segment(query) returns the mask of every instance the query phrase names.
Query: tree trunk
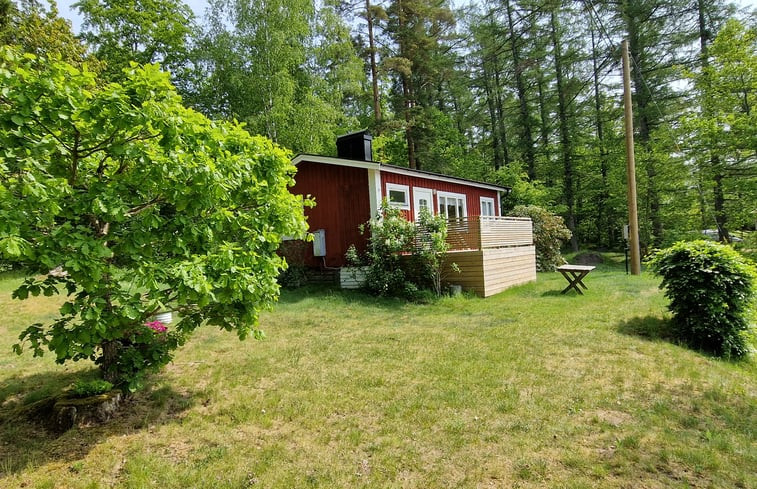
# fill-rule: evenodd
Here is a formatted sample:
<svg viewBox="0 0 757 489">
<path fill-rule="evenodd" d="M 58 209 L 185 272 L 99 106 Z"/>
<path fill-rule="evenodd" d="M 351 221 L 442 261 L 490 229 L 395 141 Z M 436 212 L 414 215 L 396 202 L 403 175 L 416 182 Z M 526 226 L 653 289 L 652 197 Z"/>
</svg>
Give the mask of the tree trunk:
<svg viewBox="0 0 757 489">
<path fill-rule="evenodd" d="M 491 82 L 489 78 L 489 74 L 485 67 L 485 61 L 482 65 L 482 74 L 484 87 L 491 125 L 493 160 L 495 170 L 499 169 L 503 164 L 503 160 L 501 151 L 500 142 L 497 126 L 497 119 L 493 92 L 491 88 Z"/>
<path fill-rule="evenodd" d="M 515 32 L 512 8 L 510 0 L 505 0 L 505 4 L 508 23 L 511 53 L 513 61 L 517 95 L 519 102 L 519 110 L 522 133 L 522 139 L 521 143 L 524 159 L 526 163 L 528 176 L 530 180 L 536 180 L 536 174 L 534 148 L 534 144 L 527 98 L 527 93 L 523 73 L 523 65 L 520 55 L 520 51 L 516 41 L 518 37 Z"/>
<path fill-rule="evenodd" d="M 407 77 L 403 75 L 402 80 L 404 103 L 405 132 L 408 154 L 408 164 L 410 169 L 417 169 L 417 163 L 415 153 L 415 143 L 412 131 L 411 117 L 410 113 L 412 106 L 412 102 Z"/>
<path fill-rule="evenodd" d="M 378 84 L 375 41 L 373 30 L 373 14 L 371 11 L 371 7 L 370 0 L 366 0 L 365 6 L 366 8 L 366 17 L 368 28 L 370 59 L 370 66 L 372 82 L 373 100 L 374 118 L 376 125 L 376 131 L 378 131 L 382 117 L 381 116 L 381 109 Z"/>
<path fill-rule="evenodd" d="M 609 198 L 608 179 L 608 156 L 604 138 L 604 125 L 602 120 L 601 107 L 601 96 L 599 82 L 599 68 L 597 60 L 599 54 L 596 43 L 594 24 L 590 21 L 590 28 L 592 48 L 592 57 L 595 119 L 595 132 L 599 149 L 601 188 L 597 200 L 597 243 L 601 248 L 604 244 L 611 245 L 613 236 L 606 210 Z M 602 239 L 606 236 L 606 241 Z"/>
<path fill-rule="evenodd" d="M 99 362 L 99 366 L 102 373 L 103 378 L 107 381 L 115 384 L 119 381 L 118 374 L 115 368 L 114 368 L 120 358 L 122 343 L 118 340 L 104 341 L 100 346 L 102 351 L 102 355 Z"/>
<path fill-rule="evenodd" d="M 714 195 L 714 205 L 715 219 L 717 224 L 719 240 L 728 243 L 732 242 L 727 227 L 728 223 L 727 218 L 727 214 L 725 208 L 725 201 L 723 187 L 723 182 L 724 176 L 721 169 L 719 168 L 719 158 L 715 155 L 714 158 L 718 164 L 715 168 L 714 183 L 713 193 Z"/>
<path fill-rule="evenodd" d="M 501 85 L 500 72 L 499 68 L 496 64 L 498 58 L 495 58 L 495 64 L 494 68 L 495 82 L 494 88 L 495 98 L 495 104 L 497 115 L 497 127 L 502 147 L 502 161 L 505 166 L 509 166 L 511 160 L 508 145 L 508 141 L 505 123 L 504 120 L 504 115 Z"/>
<path fill-rule="evenodd" d="M 575 199 L 574 165 L 568 123 L 568 111 L 562 69 L 562 55 L 561 46 L 558 38 L 559 34 L 558 29 L 557 15 L 555 10 L 552 10 L 550 19 L 552 43 L 553 47 L 556 78 L 556 86 L 558 98 L 558 112 L 560 139 L 564 173 L 563 188 L 564 201 L 567 207 L 566 224 L 572 235 L 570 240 L 573 251 L 578 251 L 579 247 L 578 239 L 576 230 Z"/>
</svg>

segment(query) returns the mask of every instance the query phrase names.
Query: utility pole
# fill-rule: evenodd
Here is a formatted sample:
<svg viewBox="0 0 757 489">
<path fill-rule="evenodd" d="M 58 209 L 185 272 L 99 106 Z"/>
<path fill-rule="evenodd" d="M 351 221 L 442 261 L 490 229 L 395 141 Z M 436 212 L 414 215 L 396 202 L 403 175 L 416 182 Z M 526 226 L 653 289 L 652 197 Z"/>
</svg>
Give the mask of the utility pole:
<svg viewBox="0 0 757 489">
<path fill-rule="evenodd" d="M 637 203 L 637 197 L 635 167 L 633 112 L 632 107 L 630 80 L 630 62 L 628 40 L 623 40 L 621 45 L 622 51 L 624 98 L 625 133 L 627 168 L 627 194 L 629 225 L 629 240 L 632 275 L 640 275 L 641 271 Z"/>
</svg>

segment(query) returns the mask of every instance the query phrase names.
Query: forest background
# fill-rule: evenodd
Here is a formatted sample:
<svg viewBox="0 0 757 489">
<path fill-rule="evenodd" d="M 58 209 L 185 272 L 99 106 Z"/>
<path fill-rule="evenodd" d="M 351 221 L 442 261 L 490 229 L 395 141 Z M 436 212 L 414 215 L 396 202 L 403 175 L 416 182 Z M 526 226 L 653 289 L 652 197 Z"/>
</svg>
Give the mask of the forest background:
<svg viewBox="0 0 757 489">
<path fill-rule="evenodd" d="M 374 160 L 513 187 L 503 205 L 538 204 L 562 215 L 573 234 L 571 247 L 617 248 L 623 246 L 622 229 L 627 220 L 619 41 L 628 39 L 631 53 L 641 242 L 646 250 L 715 229 L 726 242 L 736 230 L 756 229 L 757 218 L 757 11 L 719 0 L 498 0 L 461 5 L 441 0 L 210 0 L 201 16 L 180 0 L 81 0 L 71 6 L 80 22 L 68 42 L 85 43 L 83 50 L 66 50 L 64 56 L 88 59 L 107 79 L 116 80 L 129 61 L 162 63 L 188 105 L 211 117 L 243 120 L 251 133 L 263 134 L 296 153 L 335 154 L 335 136 L 365 127 L 374 134 Z M 12 23 L 54 23 L 58 11 L 37 0 L 1 1 L 6 6 L 5 43 L 25 34 Z M 29 50 L 51 50 L 55 41 L 39 41 L 42 32 L 37 24 Z"/>
</svg>

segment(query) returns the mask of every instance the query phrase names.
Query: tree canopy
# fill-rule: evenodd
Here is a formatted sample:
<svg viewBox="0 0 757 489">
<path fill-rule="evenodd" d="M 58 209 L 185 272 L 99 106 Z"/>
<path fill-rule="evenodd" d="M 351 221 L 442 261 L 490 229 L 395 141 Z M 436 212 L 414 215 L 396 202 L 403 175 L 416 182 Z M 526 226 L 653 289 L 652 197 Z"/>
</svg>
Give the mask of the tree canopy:
<svg viewBox="0 0 757 489">
<path fill-rule="evenodd" d="M 283 237 L 304 234 L 303 199 L 288 192 L 294 170 L 287 153 L 263 137 L 252 136 L 235 122 L 214 122 L 182 105 L 166 74 L 155 65 L 132 65 L 123 72 L 120 83 L 101 83 L 94 73 L 54 58 L 44 60 L 8 47 L 0 47 L 0 232 L 0 253 L 4 259 L 20 263 L 33 275 L 14 292 L 14 296 L 66 294 L 59 316 L 50 324 L 33 324 L 22 333 L 17 350 L 27 347 L 39 356 L 48 348 L 59 361 L 91 359 L 101 366 L 107 378 L 136 387 L 143 373 L 169 362 L 173 350 L 196 328 L 207 323 L 238 334 L 241 339 L 257 332 L 258 313 L 275 302 L 279 289 L 275 279 L 286 263 L 275 253 Z M 144 325 L 161 310 L 175 310 L 181 318 L 168 332 L 147 331 Z"/>
</svg>

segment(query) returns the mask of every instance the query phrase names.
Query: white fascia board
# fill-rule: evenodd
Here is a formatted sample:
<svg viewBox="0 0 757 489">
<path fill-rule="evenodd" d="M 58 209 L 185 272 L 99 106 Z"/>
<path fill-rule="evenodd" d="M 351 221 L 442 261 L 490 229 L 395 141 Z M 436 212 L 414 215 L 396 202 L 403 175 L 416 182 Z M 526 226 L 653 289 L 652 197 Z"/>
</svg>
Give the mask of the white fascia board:
<svg viewBox="0 0 757 489">
<path fill-rule="evenodd" d="M 381 165 L 378 163 L 368 161 L 352 160 L 341 158 L 301 154 L 293 158 L 292 162 L 295 166 L 304 161 L 325 164 L 350 167 L 376 170 L 380 170 Z"/>
<path fill-rule="evenodd" d="M 399 174 L 419 178 L 450 183 L 459 184 L 500 192 L 506 190 L 502 187 L 473 181 L 460 178 L 450 177 L 428 173 L 415 171 L 410 169 L 399 168 L 392 166 L 381 165 L 381 171 L 389 173 Z"/>
<path fill-rule="evenodd" d="M 370 217 L 372 219 L 378 216 L 382 201 L 382 191 L 380 169 L 368 169 L 368 189 L 370 209 Z"/>
</svg>

